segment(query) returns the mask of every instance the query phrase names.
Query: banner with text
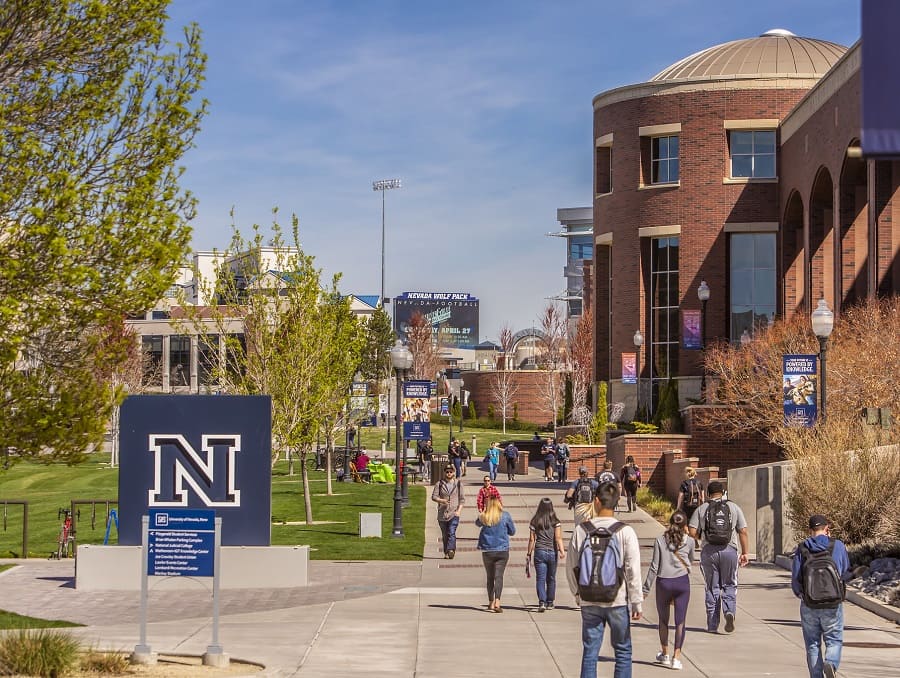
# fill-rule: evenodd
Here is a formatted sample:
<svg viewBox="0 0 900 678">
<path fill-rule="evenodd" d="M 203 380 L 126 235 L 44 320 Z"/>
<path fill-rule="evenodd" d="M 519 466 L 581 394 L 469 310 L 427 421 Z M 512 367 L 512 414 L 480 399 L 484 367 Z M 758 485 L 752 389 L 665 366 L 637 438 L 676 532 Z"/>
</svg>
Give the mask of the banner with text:
<svg viewBox="0 0 900 678">
<path fill-rule="evenodd" d="M 403 436 L 405 440 L 423 440 L 430 437 L 431 381 L 405 381 L 403 385 L 402 393 L 403 399 L 401 414 L 403 425 Z"/>
<path fill-rule="evenodd" d="M 698 350 L 702 348 L 701 329 L 701 310 L 687 309 L 682 311 L 683 326 L 682 331 L 682 348 L 689 350 Z"/>
<path fill-rule="evenodd" d="M 637 384 L 636 358 L 636 353 L 622 353 L 622 384 Z"/>
<path fill-rule="evenodd" d="M 783 355 L 783 404 L 785 421 L 787 425 L 811 427 L 815 424 L 817 416 L 817 355 Z"/>
</svg>

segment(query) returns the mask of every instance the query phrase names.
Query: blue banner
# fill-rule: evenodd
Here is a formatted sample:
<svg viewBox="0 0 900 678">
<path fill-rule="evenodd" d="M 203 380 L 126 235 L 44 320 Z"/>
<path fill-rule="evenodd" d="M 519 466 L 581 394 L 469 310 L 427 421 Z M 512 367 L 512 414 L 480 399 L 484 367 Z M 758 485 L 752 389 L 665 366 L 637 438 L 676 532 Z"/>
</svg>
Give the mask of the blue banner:
<svg viewBox="0 0 900 678">
<path fill-rule="evenodd" d="M 403 404 L 401 412 L 403 424 L 403 436 L 405 440 L 423 440 L 430 437 L 431 381 L 408 381 L 403 383 Z"/>
<path fill-rule="evenodd" d="M 897 29 L 900 24 L 900 4 L 894 0 L 862 0 L 861 93 L 861 147 L 865 157 L 900 158 L 900 91 L 896 86 L 900 78 L 900 42 L 897 38 Z"/>
<path fill-rule="evenodd" d="M 206 509 L 153 509 L 149 509 L 148 550 L 148 576 L 177 576 L 210 577 L 214 576 L 215 552 L 215 511 Z"/>
<path fill-rule="evenodd" d="M 789 426 L 801 426 L 810 427 L 815 424 L 817 416 L 817 355 L 783 355 L 783 403 L 785 424 Z"/>
</svg>

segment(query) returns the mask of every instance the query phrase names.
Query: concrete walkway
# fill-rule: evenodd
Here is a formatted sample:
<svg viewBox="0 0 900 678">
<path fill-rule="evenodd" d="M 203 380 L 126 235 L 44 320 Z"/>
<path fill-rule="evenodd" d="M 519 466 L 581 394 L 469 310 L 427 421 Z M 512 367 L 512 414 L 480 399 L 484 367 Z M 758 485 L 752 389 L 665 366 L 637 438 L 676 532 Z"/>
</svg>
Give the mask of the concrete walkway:
<svg viewBox="0 0 900 678">
<path fill-rule="evenodd" d="M 518 527 L 505 580 L 502 615 L 488 613 L 481 554 L 476 550 L 475 498 L 483 473 L 473 466 L 465 479 L 470 496 L 460 525 L 457 555 L 453 561 L 443 559 L 432 505 L 430 501 L 423 562 L 312 562 L 309 589 L 223 591 L 220 642 L 232 657 L 263 662 L 266 676 L 390 677 L 507 676 L 578 677 L 580 662 L 580 618 L 560 567 L 556 609 L 538 615 L 533 580 L 525 577 L 524 564 L 530 518 L 542 496 L 553 498 L 569 539 L 573 514 L 562 506 L 563 485 L 544 482 L 536 469 L 515 482 L 497 481 L 506 505 Z M 736 631 L 732 635 L 704 633 L 703 584 L 695 567 L 682 676 L 774 676 L 798 678 L 807 674 L 798 616 L 798 604 L 789 589 L 789 573 L 773 567 L 753 566 L 741 570 Z M 118 592 L 102 594 L 75 591 L 73 562 L 33 560 L 0 576 L 0 608 L 39 617 L 68 619 L 88 624 L 74 632 L 101 647 L 130 650 L 138 641 L 138 595 Z M 148 642 L 158 652 L 203 653 L 211 639 L 211 594 L 198 583 L 198 591 L 167 591 L 163 579 L 151 589 Z M 840 675 L 850 678 L 884 678 L 900 675 L 900 631 L 897 626 L 849 603 L 845 607 L 845 649 Z M 634 677 L 661 676 L 668 670 L 652 663 L 659 646 L 653 595 L 644 606 L 645 618 L 633 625 Z M 637 530 L 646 567 L 652 541 L 662 528 L 643 511 L 618 516 Z M 612 676 L 611 652 L 606 642 L 598 676 Z"/>
</svg>

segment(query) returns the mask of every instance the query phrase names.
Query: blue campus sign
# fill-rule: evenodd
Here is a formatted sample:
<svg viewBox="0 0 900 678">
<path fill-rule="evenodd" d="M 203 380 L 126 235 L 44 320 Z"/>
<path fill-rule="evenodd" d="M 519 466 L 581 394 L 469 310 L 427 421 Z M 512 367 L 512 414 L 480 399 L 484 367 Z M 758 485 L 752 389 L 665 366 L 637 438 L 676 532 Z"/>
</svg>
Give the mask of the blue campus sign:
<svg viewBox="0 0 900 678">
<path fill-rule="evenodd" d="M 214 576 L 215 554 L 215 511 L 203 509 L 149 509 L 148 541 L 148 576 L 179 576 L 210 577 Z"/>
<path fill-rule="evenodd" d="M 127 397 L 121 408 L 119 491 L 119 544 L 141 545 L 141 518 L 152 509 L 211 509 L 222 518 L 222 545 L 270 546 L 271 514 L 271 399 L 267 396 L 209 396 L 156 395 Z"/>
<path fill-rule="evenodd" d="M 783 355 L 783 374 L 782 379 L 784 415 L 786 425 L 811 427 L 815 424 L 817 416 L 817 386 L 816 379 L 817 355 Z"/>
</svg>

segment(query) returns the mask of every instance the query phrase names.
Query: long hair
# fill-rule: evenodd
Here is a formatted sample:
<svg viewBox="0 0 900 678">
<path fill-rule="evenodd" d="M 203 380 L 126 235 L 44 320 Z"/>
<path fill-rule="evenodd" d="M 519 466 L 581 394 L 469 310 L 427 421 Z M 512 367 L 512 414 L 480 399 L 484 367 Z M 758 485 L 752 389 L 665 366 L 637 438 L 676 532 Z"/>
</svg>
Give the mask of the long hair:
<svg viewBox="0 0 900 678">
<path fill-rule="evenodd" d="M 552 500 L 545 497 L 540 500 L 536 512 L 530 522 L 535 531 L 547 530 L 551 530 L 560 522 L 556 515 Z"/>
<path fill-rule="evenodd" d="M 503 511 L 501 501 L 495 497 L 489 497 L 486 502 L 484 511 L 481 513 L 480 518 L 482 524 L 486 526 L 493 526 L 498 524 L 501 519 Z"/>
<path fill-rule="evenodd" d="M 665 540 L 674 551 L 678 550 L 684 542 L 685 532 L 685 527 L 687 523 L 687 516 L 683 511 L 679 510 L 673 513 L 669 520 L 669 524 L 664 533 Z"/>
</svg>

